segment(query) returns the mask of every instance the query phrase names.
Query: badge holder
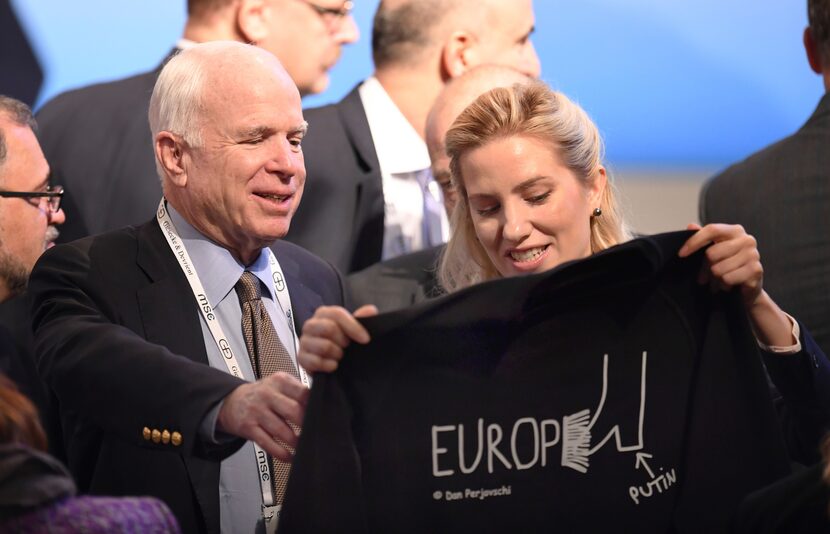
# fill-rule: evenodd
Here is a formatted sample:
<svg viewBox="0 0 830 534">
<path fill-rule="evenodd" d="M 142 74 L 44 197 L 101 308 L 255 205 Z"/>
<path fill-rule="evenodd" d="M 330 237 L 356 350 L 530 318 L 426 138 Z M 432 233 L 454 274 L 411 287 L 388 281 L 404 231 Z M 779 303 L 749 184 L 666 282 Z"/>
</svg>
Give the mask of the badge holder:
<svg viewBox="0 0 830 534">
<path fill-rule="evenodd" d="M 277 505 L 271 506 L 267 506 L 263 504 L 262 507 L 262 512 L 266 534 L 276 534 L 281 508 L 281 506 Z"/>
</svg>

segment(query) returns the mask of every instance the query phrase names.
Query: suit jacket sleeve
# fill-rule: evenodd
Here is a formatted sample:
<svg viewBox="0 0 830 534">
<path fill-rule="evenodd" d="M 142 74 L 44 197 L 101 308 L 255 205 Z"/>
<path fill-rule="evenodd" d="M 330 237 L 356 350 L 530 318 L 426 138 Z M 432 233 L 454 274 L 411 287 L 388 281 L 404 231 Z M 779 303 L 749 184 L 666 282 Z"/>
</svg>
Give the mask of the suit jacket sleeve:
<svg viewBox="0 0 830 534">
<path fill-rule="evenodd" d="M 181 432 L 183 442 L 176 452 L 206 456 L 207 452 L 197 440 L 198 426 L 208 410 L 243 382 L 192 358 L 174 353 L 166 347 L 144 340 L 136 295 L 128 279 L 119 285 L 119 277 L 124 276 L 117 267 L 109 270 L 90 260 L 91 239 L 48 250 L 35 267 L 30 284 L 33 300 L 33 317 L 38 365 L 41 375 L 56 395 L 64 413 L 75 414 L 99 428 L 137 446 L 170 450 L 170 445 L 146 440 L 143 434 L 144 427 Z M 170 298 L 169 307 L 161 306 L 155 312 L 169 316 L 169 328 L 177 330 L 178 312 L 183 305 Z M 222 458 L 243 444 L 239 440 L 231 448 L 211 451 Z M 175 335 L 188 336 L 182 327 Z M 192 315 L 196 315 L 195 304 L 187 303 L 193 308 Z"/>
<path fill-rule="evenodd" d="M 802 352 L 790 355 L 782 355 L 771 353 L 763 353 L 765 365 L 779 395 L 775 400 L 790 454 L 793 459 L 806 464 L 811 464 L 820 460 L 819 446 L 823 437 L 830 428 L 830 362 L 803 324 L 799 324 L 801 331 Z"/>
</svg>

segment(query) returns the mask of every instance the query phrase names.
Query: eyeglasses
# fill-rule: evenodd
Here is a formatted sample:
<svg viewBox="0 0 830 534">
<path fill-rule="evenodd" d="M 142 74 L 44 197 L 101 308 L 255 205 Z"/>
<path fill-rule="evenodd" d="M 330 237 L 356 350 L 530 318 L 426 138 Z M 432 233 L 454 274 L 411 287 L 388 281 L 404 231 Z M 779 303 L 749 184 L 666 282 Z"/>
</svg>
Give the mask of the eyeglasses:
<svg viewBox="0 0 830 534">
<path fill-rule="evenodd" d="M 351 0 L 345 0 L 340 8 L 332 8 L 321 6 L 308 0 L 300 0 L 318 13 L 329 26 L 332 29 L 336 28 L 346 17 L 350 15 L 354 5 Z"/>
<path fill-rule="evenodd" d="M 15 198 L 27 198 L 25 199 L 37 198 L 41 203 L 43 198 L 47 199 L 48 210 L 52 213 L 57 213 L 59 210 L 62 197 L 64 193 L 64 188 L 59 185 L 47 187 L 46 191 L 26 192 L 8 191 L 0 190 L 0 197 Z"/>
</svg>

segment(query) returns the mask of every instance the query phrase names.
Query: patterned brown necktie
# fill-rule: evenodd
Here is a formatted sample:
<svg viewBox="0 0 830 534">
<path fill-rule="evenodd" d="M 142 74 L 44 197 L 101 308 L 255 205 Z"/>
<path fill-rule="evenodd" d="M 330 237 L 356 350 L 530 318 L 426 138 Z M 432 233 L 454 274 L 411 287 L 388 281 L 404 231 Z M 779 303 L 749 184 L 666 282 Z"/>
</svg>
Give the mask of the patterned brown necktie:
<svg viewBox="0 0 830 534">
<path fill-rule="evenodd" d="M 235 287 L 240 302 L 242 314 L 242 330 L 251 362 L 257 378 L 266 377 L 278 371 L 286 372 L 299 379 L 298 373 L 285 347 L 278 337 L 270 317 L 261 300 L 260 283 L 259 279 L 249 271 L 245 271 Z M 282 503 L 290 465 L 272 457 L 273 473 L 272 478 L 276 505 Z M 290 424 L 291 428 L 297 432 L 297 425 Z M 293 451 L 284 443 L 278 442 L 283 446 Z"/>
</svg>

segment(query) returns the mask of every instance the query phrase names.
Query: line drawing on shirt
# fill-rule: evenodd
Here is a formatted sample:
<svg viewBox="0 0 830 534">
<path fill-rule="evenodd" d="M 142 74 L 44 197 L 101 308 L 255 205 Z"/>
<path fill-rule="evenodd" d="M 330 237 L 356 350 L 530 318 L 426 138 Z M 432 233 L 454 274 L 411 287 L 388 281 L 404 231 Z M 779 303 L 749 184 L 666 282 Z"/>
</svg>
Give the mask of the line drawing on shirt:
<svg viewBox="0 0 830 534">
<path fill-rule="evenodd" d="M 621 452 L 641 451 L 644 447 L 643 431 L 645 413 L 647 365 L 647 351 L 643 351 L 641 359 L 641 369 L 640 402 L 638 424 L 638 439 L 635 445 L 623 445 L 620 433 L 619 425 L 614 425 L 600 442 L 591 447 L 592 429 L 603 411 L 607 397 L 608 389 L 608 375 L 609 353 L 604 354 L 603 363 L 603 381 L 601 397 L 593 417 L 588 421 L 590 410 L 584 410 L 563 418 L 562 433 L 562 450 L 561 465 L 586 474 L 590 463 L 588 458 L 595 453 L 614 437 L 617 450 Z"/>
</svg>

